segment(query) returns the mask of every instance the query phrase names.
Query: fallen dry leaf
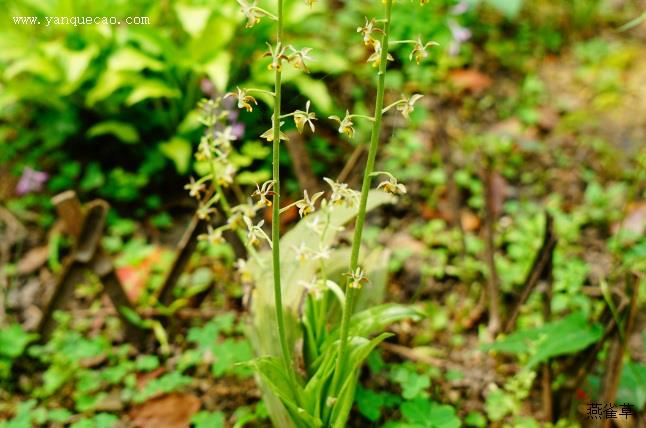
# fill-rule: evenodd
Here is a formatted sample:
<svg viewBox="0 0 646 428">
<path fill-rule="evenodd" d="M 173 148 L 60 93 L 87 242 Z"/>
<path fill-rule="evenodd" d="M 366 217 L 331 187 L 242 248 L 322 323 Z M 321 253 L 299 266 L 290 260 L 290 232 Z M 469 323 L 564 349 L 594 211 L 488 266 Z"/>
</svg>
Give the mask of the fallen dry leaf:
<svg viewBox="0 0 646 428">
<path fill-rule="evenodd" d="M 643 235 L 646 231 L 646 202 L 633 202 L 628 205 L 626 216 L 623 220 L 612 225 L 612 232 L 617 233 L 621 228 L 625 231 L 636 235 L 637 236 Z"/>
<path fill-rule="evenodd" d="M 135 266 L 124 266 L 116 269 L 116 273 L 128 297 L 131 302 L 137 302 L 145 289 L 149 278 L 153 270 L 162 259 L 165 252 L 170 251 L 162 247 L 157 247 L 140 263 Z"/>
<path fill-rule="evenodd" d="M 553 108 L 549 106 L 543 106 L 539 112 L 538 125 L 542 130 L 546 131 L 550 131 L 556 127 L 560 118 L 558 112 Z"/>
<path fill-rule="evenodd" d="M 458 69 L 450 71 L 449 75 L 449 80 L 457 89 L 469 91 L 474 93 L 478 93 L 488 88 L 492 85 L 492 79 L 480 71 L 472 69 Z"/>
<path fill-rule="evenodd" d="M 17 267 L 18 273 L 22 275 L 26 275 L 31 273 L 35 271 L 48 261 L 49 253 L 49 249 L 47 245 L 43 245 L 32 249 L 27 252 L 18 263 Z"/>
<path fill-rule="evenodd" d="M 478 230 L 480 228 L 481 222 L 479 217 L 470 211 L 464 209 L 461 213 L 461 223 L 464 231 L 471 232 Z"/>
<path fill-rule="evenodd" d="M 509 186 L 505 178 L 498 172 L 494 171 L 492 175 L 491 186 L 492 207 L 494 212 L 493 215 L 495 217 L 499 216 L 502 211 L 503 205 L 505 200 L 509 193 Z"/>
<path fill-rule="evenodd" d="M 201 405 L 199 398 L 191 394 L 172 393 L 151 399 L 133 408 L 130 413 L 133 426 L 139 428 L 190 428 L 191 417 L 200 409 Z"/>
</svg>

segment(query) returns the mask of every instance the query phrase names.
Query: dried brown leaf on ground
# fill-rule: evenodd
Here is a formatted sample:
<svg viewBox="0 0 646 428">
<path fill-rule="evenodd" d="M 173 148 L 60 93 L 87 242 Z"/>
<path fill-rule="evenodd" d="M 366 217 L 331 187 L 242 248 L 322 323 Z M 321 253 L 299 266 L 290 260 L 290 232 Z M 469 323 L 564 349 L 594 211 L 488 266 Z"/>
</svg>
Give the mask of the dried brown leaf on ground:
<svg viewBox="0 0 646 428">
<path fill-rule="evenodd" d="M 493 83 L 491 78 L 485 74 L 475 69 L 458 69 L 456 70 L 452 70 L 449 75 L 449 80 L 457 89 L 469 91 L 475 93 L 481 92 L 489 88 Z"/>
<path fill-rule="evenodd" d="M 48 259 L 49 255 L 49 249 L 48 245 L 44 245 L 33 248 L 26 253 L 17 264 L 18 273 L 22 275 L 26 275 L 32 273 L 45 264 Z"/>
<path fill-rule="evenodd" d="M 151 399 L 136 407 L 131 410 L 130 415 L 134 427 L 141 428 L 189 428 L 192 416 L 200 409 L 201 405 L 199 398 L 191 394 L 172 393 Z"/>
</svg>

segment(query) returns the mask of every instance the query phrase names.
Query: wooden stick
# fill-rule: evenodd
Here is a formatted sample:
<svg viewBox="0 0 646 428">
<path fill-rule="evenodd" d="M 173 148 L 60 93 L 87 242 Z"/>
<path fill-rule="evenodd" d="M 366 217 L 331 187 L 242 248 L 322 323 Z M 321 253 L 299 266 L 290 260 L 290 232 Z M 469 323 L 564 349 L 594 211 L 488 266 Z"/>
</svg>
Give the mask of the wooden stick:
<svg viewBox="0 0 646 428">
<path fill-rule="evenodd" d="M 321 187 L 312 169 L 310 158 L 303 140 L 299 134 L 295 133 L 291 133 L 290 137 L 286 142 L 286 146 L 289 154 L 292 161 L 293 169 L 302 190 L 307 190 L 310 195 L 319 191 Z"/>
<path fill-rule="evenodd" d="M 56 283 L 52 297 L 46 306 L 39 324 L 38 329 L 43 339 L 50 336 L 55 326 L 53 319 L 54 311 L 64 307 L 67 302 L 73 299 L 75 286 L 83 281 L 84 271 L 89 268 L 95 271 L 103 283 L 104 289 L 117 309 L 123 323 L 127 339 L 140 346 L 147 332 L 134 324 L 124 315 L 122 308 L 126 307 L 134 311 L 134 307 L 127 297 L 114 271 L 111 259 L 100 247 L 100 241 L 109 207 L 106 201 L 98 200 L 88 203 L 85 214 L 74 191 L 67 191 L 52 198 L 57 210 L 61 216 L 67 230 L 76 237 L 76 242 L 69 257 L 64 263 L 63 271 Z"/>
<path fill-rule="evenodd" d="M 56 210 L 59 217 L 63 220 L 66 233 L 67 233 L 75 238 L 79 237 L 84 220 L 84 216 L 81 204 L 75 192 L 71 190 L 56 195 L 52 198 L 52 202 Z"/>
<path fill-rule="evenodd" d="M 548 359 L 542 366 L 542 399 L 544 419 L 545 423 L 552 423 L 554 418 L 553 405 L 553 396 L 551 386 L 551 381 L 552 377 L 550 361 Z M 543 315 L 545 322 L 551 321 L 551 306 L 553 286 L 553 252 L 554 246 L 550 251 L 550 255 L 544 268 L 544 275 L 546 278 L 547 287 L 543 300 Z M 553 218 L 548 214 L 546 214 L 546 235 L 550 230 L 549 234 L 553 236 Z M 555 238 L 553 243 L 556 243 Z"/>
<path fill-rule="evenodd" d="M 486 248 L 486 260 L 489 270 L 489 276 L 487 284 L 487 291 L 489 302 L 489 323 L 488 327 L 489 333 L 494 337 L 500 328 L 499 280 L 495 263 L 495 254 L 494 233 L 496 218 L 494 203 L 493 186 L 493 173 L 490 159 L 484 159 L 483 181 L 485 190 L 484 225 L 484 229 Z"/>
<path fill-rule="evenodd" d="M 158 296 L 158 300 L 162 305 L 167 306 L 171 304 L 173 299 L 173 289 L 178 280 L 195 250 L 198 240 L 198 236 L 206 232 L 207 226 L 207 222 L 198 218 L 198 216 L 194 214 L 179 243 L 175 258 L 161 288 Z"/>
<path fill-rule="evenodd" d="M 623 366 L 623 358 L 627 343 L 629 337 L 633 327 L 637 311 L 637 305 L 639 289 L 639 285 L 635 275 L 628 273 L 625 280 L 627 292 L 631 294 L 630 304 L 627 310 L 627 320 L 625 327 L 623 338 L 618 330 L 608 350 L 606 364 L 606 368 L 601 387 L 601 403 L 614 403 L 618 389 L 620 377 Z M 610 428 L 610 419 L 604 419 L 606 420 L 594 421 L 593 428 L 599 427 Z"/>
<path fill-rule="evenodd" d="M 553 253 L 557 243 L 557 239 L 553 230 L 553 218 L 549 213 L 545 213 L 545 231 L 542 245 L 536 256 L 524 283 L 523 290 L 514 307 L 503 331 L 508 334 L 514 328 L 516 319 L 519 314 L 522 307 L 524 305 L 541 278 L 545 276 L 545 273 L 550 271 L 546 268 L 551 264 Z"/>
<path fill-rule="evenodd" d="M 361 144 L 356 146 L 350 157 L 339 174 L 336 181 L 341 182 L 346 182 L 350 176 L 352 171 L 361 158 L 365 151 L 365 146 Z"/>
</svg>

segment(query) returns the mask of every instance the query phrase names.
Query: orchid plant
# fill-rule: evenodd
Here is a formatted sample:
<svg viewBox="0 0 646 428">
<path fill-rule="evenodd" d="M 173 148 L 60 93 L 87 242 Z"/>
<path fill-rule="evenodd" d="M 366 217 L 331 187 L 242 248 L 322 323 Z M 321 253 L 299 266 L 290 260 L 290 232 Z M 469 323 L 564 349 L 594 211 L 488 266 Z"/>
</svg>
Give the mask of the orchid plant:
<svg viewBox="0 0 646 428">
<path fill-rule="evenodd" d="M 406 194 L 406 187 L 387 171 L 374 171 L 381 133 L 383 115 L 394 109 L 407 119 L 422 95 L 412 93 L 384 107 L 385 79 L 388 62 L 394 60 L 388 48 L 395 44 L 411 44 L 409 60 L 419 63 L 428 57 L 428 51 L 435 43 L 418 40 L 390 40 L 391 13 L 394 0 L 384 0 L 384 16 L 379 19 L 366 19 L 364 25 L 357 28 L 366 47 L 373 51 L 366 61 L 377 69 L 377 93 L 372 116 L 353 114 L 347 109 L 344 116 L 329 116 L 337 124 L 339 133 L 351 139 L 355 137 L 355 121 L 364 120 L 372 124 L 368 155 L 360 192 L 330 178 L 324 178 L 330 189 L 310 195 L 305 189 L 303 199 L 282 207 L 279 159 L 281 143 L 289 138 L 281 129 L 287 120 L 293 120 L 298 133 L 315 132 L 318 118 L 308 100 L 303 109 L 283 114 L 281 96 L 283 67 L 287 64 L 304 73 L 309 73 L 308 63 L 314 60 L 310 47 L 293 47 L 284 39 L 283 26 L 284 0 L 275 0 L 276 11 L 263 10 L 255 1 L 238 0 L 248 29 L 265 19 L 276 22 L 276 37 L 264 56 L 269 58 L 267 69 L 274 74 L 274 92 L 251 88 L 237 88 L 223 97 L 235 99 L 239 109 L 250 112 L 259 104 L 253 95 L 262 94 L 264 99 L 273 99 L 272 127 L 259 136 L 272 144 L 272 179 L 257 186 L 249 202 L 232 207 L 228 202 L 226 188 L 235 181 L 236 168 L 229 158 L 236 137 L 227 126 L 220 100 L 204 101 L 201 106 L 207 131 L 201 141 L 196 156 L 197 160 L 208 163 L 210 173 L 186 185 L 189 193 L 199 200 L 198 216 L 207 220 L 219 209 L 227 220 L 218 226 L 209 226 L 202 239 L 214 244 L 222 241 L 225 230 L 233 231 L 249 251 L 247 259 L 240 259 L 237 264 L 241 280 L 252 284 L 250 337 L 259 357 L 251 363 L 259 376 L 266 404 L 275 427 L 345 427 L 352 405 L 360 367 L 370 351 L 391 334 L 382 332 L 389 324 L 405 318 L 417 318 L 420 314 L 415 308 L 390 304 L 366 304 L 359 299 L 365 286 L 374 287 L 376 267 L 386 263 L 375 263 L 373 254 L 362 254 L 362 235 L 368 210 Z M 296 209 L 302 220 L 281 238 L 279 216 L 289 209 Z M 355 221 L 351 248 L 343 248 L 335 237 L 353 217 Z M 264 220 L 255 220 L 256 215 L 263 209 L 271 209 L 271 233 L 265 232 Z M 372 191 L 373 177 L 386 178 Z M 304 0 L 311 7 L 316 0 Z"/>
</svg>

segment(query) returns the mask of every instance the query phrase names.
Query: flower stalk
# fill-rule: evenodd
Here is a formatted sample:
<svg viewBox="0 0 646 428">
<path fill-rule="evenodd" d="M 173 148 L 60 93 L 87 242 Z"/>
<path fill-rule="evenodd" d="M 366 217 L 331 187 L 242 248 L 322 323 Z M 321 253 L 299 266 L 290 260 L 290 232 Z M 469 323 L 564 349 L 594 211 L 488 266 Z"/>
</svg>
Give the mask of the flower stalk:
<svg viewBox="0 0 646 428">
<path fill-rule="evenodd" d="M 356 272 L 359 268 L 359 256 L 363 230 L 365 221 L 368 195 L 371 185 L 381 131 L 385 86 L 385 78 L 388 59 L 389 38 L 392 4 L 393 0 L 386 0 L 384 26 L 382 37 L 378 77 L 377 92 L 374 111 L 374 119 L 372 129 L 367 163 L 364 172 L 358 212 L 356 219 L 351 251 L 350 272 Z M 340 375 L 343 372 L 347 351 L 350 319 L 355 305 L 355 301 L 360 288 L 350 286 L 352 280 L 350 277 L 345 285 L 346 299 L 343 308 L 340 334 L 339 351 L 332 383 L 332 393 L 338 394 L 339 390 Z"/>
<path fill-rule="evenodd" d="M 272 242 L 272 259 L 274 294 L 274 299 L 280 344 L 282 353 L 281 357 L 287 373 L 293 373 L 291 359 L 286 334 L 282 297 L 280 262 L 280 172 L 279 166 L 280 152 L 281 84 L 282 75 L 280 66 L 274 68 L 275 80 L 273 122 L 272 161 L 272 178 L 274 185 L 272 212 L 271 238 Z M 277 20 L 276 46 L 281 46 L 283 33 L 283 0 L 277 0 L 278 7 Z"/>
</svg>

